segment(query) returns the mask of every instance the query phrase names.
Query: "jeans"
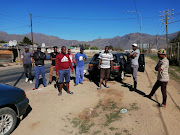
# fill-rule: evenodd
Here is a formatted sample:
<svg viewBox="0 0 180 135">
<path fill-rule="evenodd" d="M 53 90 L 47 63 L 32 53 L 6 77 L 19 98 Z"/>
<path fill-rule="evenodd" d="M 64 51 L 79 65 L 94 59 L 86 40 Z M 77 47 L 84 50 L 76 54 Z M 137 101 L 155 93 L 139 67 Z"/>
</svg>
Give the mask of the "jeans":
<svg viewBox="0 0 180 135">
<path fill-rule="evenodd" d="M 35 77 L 36 81 L 35 84 L 35 88 L 38 88 L 39 84 L 39 75 L 41 74 L 43 79 L 43 83 L 44 87 L 48 86 L 46 84 L 45 71 L 45 67 L 43 66 L 35 66 Z"/>
<path fill-rule="evenodd" d="M 139 66 L 137 65 L 131 65 L 131 66 L 133 70 L 133 74 L 132 72 L 134 82 L 137 82 L 137 73 Z"/>
<path fill-rule="evenodd" d="M 75 82 L 78 86 L 79 83 L 82 83 L 83 79 L 83 75 L 84 67 L 85 66 L 81 67 L 76 66 L 76 78 Z"/>
<path fill-rule="evenodd" d="M 67 84 L 68 83 L 70 82 L 70 70 L 58 70 L 60 79 L 60 84 L 64 83 L 64 77 Z"/>
<path fill-rule="evenodd" d="M 32 80 L 32 78 L 33 80 L 31 71 L 32 69 L 32 64 L 24 64 L 24 71 L 26 78 L 29 78 L 27 79 Z"/>
</svg>

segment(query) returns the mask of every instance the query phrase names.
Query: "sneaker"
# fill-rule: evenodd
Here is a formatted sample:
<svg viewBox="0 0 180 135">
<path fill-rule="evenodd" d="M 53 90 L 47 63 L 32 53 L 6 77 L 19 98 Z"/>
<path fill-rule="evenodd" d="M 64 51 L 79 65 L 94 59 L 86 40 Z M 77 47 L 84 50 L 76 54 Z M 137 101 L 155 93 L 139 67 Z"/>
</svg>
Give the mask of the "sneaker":
<svg viewBox="0 0 180 135">
<path fill-rule="evenodd" d="M 100 87 L 96 88 L 99 90 L 102 88 Z"/>
<path fill-rule="evenodd" d="M 77 86 L 79 84 L 74 84 L 74 86 Z"/>
<path fill-rule="evenodd" d="M 165 109 L 166 105 L 164 104 L 159 104 L 159 107 L 164 107 Z"/>
<path fill-rule="evenodd" d="M 30 80 L 30 84 L 34 83 L 32 82 L 34 81 Z"/>
<path fill-rule="evenodd" d="M 25 80 L 26 84 L 28 82 L 28 78 L 26 78 Z"/>
<path fill-rule="evenodd" d="M 104 86 L 107 88 L 109 88 L 109 86 L 107 85 Z"/>
<path fill-rule="evenodd" d="M 33 88 L 33 90 L 37 90 L 37 88 Z"/>
<path fill-rule="evenodd" d="M 79 84 L 84 84 L 82 82 Z"/>
</svg>

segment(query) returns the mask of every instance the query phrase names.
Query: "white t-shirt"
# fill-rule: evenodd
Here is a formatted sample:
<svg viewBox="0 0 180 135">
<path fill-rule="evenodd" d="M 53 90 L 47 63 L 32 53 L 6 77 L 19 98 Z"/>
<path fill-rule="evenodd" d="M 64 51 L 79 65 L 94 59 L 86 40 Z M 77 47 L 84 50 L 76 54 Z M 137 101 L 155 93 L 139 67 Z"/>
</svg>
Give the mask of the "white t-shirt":
<svg viewBox="0 0 180 135">
<path fill-rule="evenodd" d="M 103 52 L 104 53 L 100 53 L 99 57 L 101 60 L 101 66 L 100 64 L 101 68 L 110 68 L 110 61 L 113 60 L 113 55 L 111 53 L 107 53 Z"/>
<path fill-rule="evenodd" d="M 134 65 L 139 65 L 138 62 L 139 57 L 140 53 L 139 49 L 134 50 L 136 51 L 133 50 L 131 53 L 132 56 L 135 52 L 137 53 L 135 58 L 132 58 L 131 60 L 131 64 Z"/>
</svg>

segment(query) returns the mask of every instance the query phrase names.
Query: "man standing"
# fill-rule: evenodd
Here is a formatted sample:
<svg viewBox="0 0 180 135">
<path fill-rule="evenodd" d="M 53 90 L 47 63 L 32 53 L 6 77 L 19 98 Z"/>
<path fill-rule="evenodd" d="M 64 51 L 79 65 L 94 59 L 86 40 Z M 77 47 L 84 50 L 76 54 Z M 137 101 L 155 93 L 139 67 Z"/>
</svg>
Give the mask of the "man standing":
<svg viewBox="0 0 180 135">
<path fill-rule="evenodd" d="M 69 66 L 71 69 L 73 74 L 74 70 L 73 72 L 73 67 L 70 59 L 68 54 L 66 54 L 66 47 L 64 46 L 62 46 L 61 51 L 61 53 L 57 55 L 55 62 L 56 62 L 56 73 L 59 73 L 60 81 L 59 94 L 57 95 L 61 96 L 62 95 L 62 91 L 64 80 L 64 78 L 66 82 L 67 92 L 68 94 L 72 94 L 74 93 L 69 90 L 70 75 L 70 71 Z"/>
<path fill-rule="evenodd" d="M 105 51 L 99 54 L 99 62 L 98 67 L 100 70 L 100 80 L 99 87 L 97 88 L 98 90 L 101 89 L 101 85 L 103 81 L 104 77 L 105 79 L 105 87 L 108 88 L 110 87 L 107 85 L 107 82 L 109 78 L 110 72 L 110 67 L 112 71 L 113 63 L 113 57 L 112 53 L 109 53 L 109 47 L 107 46 L 105 47 Z"/>
<path fill-rule="evenodd" d="M 151 98 L 159 87 L 161 87 L 161 90 L 163 98 L 162 105 L 161 103 L 160 107 L 165 107 L 166 105 L 167 96 L 167 92 L 166 90 L 169 79 L 168 69 L 169 67 L 169 61 L 166 57 L 166 51 L 165 49 L 161 49 L 158 51 L 158 55 L 159 59 L 160 59 L 155 68 L 156 71 L 158 71 L 157 80 L 155 84 L 152 89 L 152 90 L 149 95 L 145 95 L 145 97 Z"/>
<path fill-rule="evenodd" d="M 32 65 L 34 69 L 34 63 L 33 54 L 30 50 L 29 52 L 29 47 L 27 46 L 26 45 L 25 50 L 22 54 L 21 56 L 23 64 L 25 75 L 26 77 L 25 82 L 28 82 L 28 79 L 31 84 L 33 83 L 32 78 L 33 80 L 31 71 L 32 69 Z M 32 58 L 32 62 L 31 60 Z"/>
<path fill-rule="evenodd" d="M 46 83 L 45 72 L 44 61 L 46 58 L 46 57 L 45 53 L 41 52 L 41 46 L 38 46 L 37 49 L 37 53 L 36 51 L 33 55 L 33 57 L 35 61 L 35 66 L 36 64 L 35 69 L 35 80 L 36 78 L 35 88 L 32 90 L 34 90 L 38 89 L 39 85 L 39 75 L 41 74 L 43 79 L 43 83 L 44 87 L 46 87 Z"/>
<path fill-rule="evenodd" d="M 134 83 L 134 87 L 132 88 L 136 89 L 137 87 L 137 73 L 139 66 L 138 61 L 140 53 L 139 49 L 138 48 L 136 43 L 135 42 L 132 46 L 133 51 L 129 54 L 129 58 L 131 58 L 131 65 L 133 72 L 132 72 Z"/>
<path fill-rule="evenodd" d="M 71 60 L 73 67 L 75 66 L 75 61 L 73 53 L 72 54 L 70 49 L 68 49 L 68 54 Z"/>
<path fill-rule="evenodd" d="M 57 46 L 52 47 L 54 48 L 54 53 L 53 51 L 50 55 L 50 60 L 51 58 L 52 62 L 50 69 L 49 79 L 49 83 L 47 84 L 51 84 L 52 83 L 52 79 L 53 73 L 56 67 L 55 64 L 56 57 L 59 53 L 57 51 Z M 56 84 L 58 82 L 59 76 L 60 75 L 56 74 Z"/>
<path fill-rule="evenodd" d="M 87 59 L 87 56 L 83 53 L 85 49 L 83 48 L 85 47 L 81 47 L 80 49 L 80 53 L 78 53 L 75 55 L 75 59 L 76 71 L 76 76 L 75 85 L 74 86 L 78 85 L 79 83 L 82 84 L 84 83 L 82 83 L 83 79 L 83 75 L 84 67 L 84 63 Z"/>
</svg>

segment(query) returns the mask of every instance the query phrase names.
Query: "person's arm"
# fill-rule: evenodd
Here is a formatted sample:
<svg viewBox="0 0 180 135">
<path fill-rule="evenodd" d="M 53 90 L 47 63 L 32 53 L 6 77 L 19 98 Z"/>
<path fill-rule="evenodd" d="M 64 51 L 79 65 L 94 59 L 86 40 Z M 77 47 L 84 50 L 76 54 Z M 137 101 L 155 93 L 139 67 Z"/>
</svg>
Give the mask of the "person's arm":
<svg viewBox="0 0 180 135">
<path fill-rule="evenodd" d="M 75 56 L 75 64 L 77 67 L 77 53 Z"/>
<path fill-rule="evenodd" d="M 50 56 L 50 60 L 55 60 L 57 58 L 52 58 L 52 53 Z"/>
<path fill-rule="evenodd" d="M 111 67 L 111 71 L 113 68 L 113 60 L 110 61 Z"/>
<path fill-rule="evenodd" d="M 58 69 L 59 59 L 59 55 L 57 55 L 56 58 L 55 62 L 56 70 L 56 74 L 58 74 Z"/>
<path fill-rule="evenodd" d="M 46 54 L 45 53 L 41 53 L 40 56 L 41 61 L 42 60 L 46 60 Z"/>
<path fill-rule="evenodd" d="M 31 56 L 32 60 L 32 66 L 34 69 L 34 58 L 32 57 Z"/>
<path fill-rule="evenodd" d="M 87 56 L 85 55 L 84 63 L 87 59 Z"/>
<path fill-rule="evenodd" d="M 99 59 L 98 69 L 100 69 L 101 61 L 101 59 Z"/>
<path fill-rule="evenodd" d="M 22 53 L 21 57 L 22 61 L 22 65 L 24 68 L 24 57 Z"/>
</svg>

